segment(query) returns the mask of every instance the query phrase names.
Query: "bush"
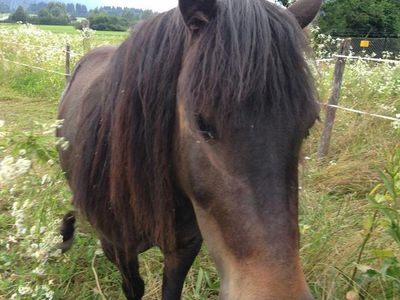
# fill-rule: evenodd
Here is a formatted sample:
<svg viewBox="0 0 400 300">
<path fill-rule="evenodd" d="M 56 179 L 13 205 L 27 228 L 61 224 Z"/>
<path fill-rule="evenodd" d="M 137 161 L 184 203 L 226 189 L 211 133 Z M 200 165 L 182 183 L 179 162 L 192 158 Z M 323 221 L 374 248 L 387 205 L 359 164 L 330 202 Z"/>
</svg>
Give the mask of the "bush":
<svg viewBox="0 0 400 300">
<path fill-rule="evenodd" d="M 29 17 L 27 13 L 25 11 L 22 6 L 19 6 L 15 12 L 11 15 L 10 14 L 9 21 L 16 23 L 17 22 L 19 22 L 26 23 Z"/>
<path fill-rule="evenodd" d="M 91 14 L 88 19 L 90 23 L 90 27 L 95 30 L 108 31 L 125 31 L 127 30 L 129 26 L 128 21 L 124 18 L 116 16 L 112 16 L 105 13 L 94 13 L 96 14 Z"/>
<path fill-rule="evenodd" d="M 41 9 L 38 13 L 38 24 L 51 25 L 66 25 L 70 23 L 70 20 L 67 14 L 65 7 L 65 5 L 61 3 L 57 3 L 51 2 L 46 6 L 48 7 Z"/>
</svg>

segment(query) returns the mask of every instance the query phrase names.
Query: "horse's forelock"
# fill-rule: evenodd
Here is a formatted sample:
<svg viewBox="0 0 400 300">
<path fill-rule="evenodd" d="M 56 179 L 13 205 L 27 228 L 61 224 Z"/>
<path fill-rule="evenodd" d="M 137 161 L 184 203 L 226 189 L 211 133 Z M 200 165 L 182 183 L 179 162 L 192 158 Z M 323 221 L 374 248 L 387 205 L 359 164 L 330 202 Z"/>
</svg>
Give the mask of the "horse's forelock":
<svg viewBox="0 0 400 300">
<path fill-rule="evenodd" d="M 315 105 L 314 92 L 310 73 L 304 58 L 307 47 L 303 33 L 299 26 L 293 18 L 289 18 L 284 10 L 275 5 L 262 0 L 248 1 L 233 0 L 229 1 L 219 1 L 218 15 L 213 19 L 199 36 L 189 53 L 190 59 L 185 60 L 184 89 L 186 94 L 191 96 L 188 104 L 193 116 L 203 112 L 207 115 L 214 115 L 215 125 L 218 128 L 230 123 L 228 119 L 235 115 L 234 111 L 240 110 L 240 106 L 249 102 L 254 111 L 254 117 L 262 117 L 271 111 L 286 118 L 304 118 L 304 114 L 307 109 Z M 197 121 L 192 117 L 193 122 Z"/>
</svg>

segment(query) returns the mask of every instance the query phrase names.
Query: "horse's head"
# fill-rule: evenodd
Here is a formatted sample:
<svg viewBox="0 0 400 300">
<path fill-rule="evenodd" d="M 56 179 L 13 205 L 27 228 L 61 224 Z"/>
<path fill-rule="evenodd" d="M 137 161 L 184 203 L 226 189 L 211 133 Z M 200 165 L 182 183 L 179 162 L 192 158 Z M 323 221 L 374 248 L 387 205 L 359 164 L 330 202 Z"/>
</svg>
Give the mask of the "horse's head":
<svg viewBox="0 0 400 300">
<path fill-rule="evenodd" d="M 192 201 L 203 237 L 216 263 L 221 279 L 221 297 L 228 299 L 311 299 L 300 264 L 299 253 L 298 208 L 298 161 L 301 144 L 317 117 L 318 113 L 308 69 L 303 56 L 305 47 L 301 28 L 310 23 L 319 10 L 321 0 L 300 0 L 287 10 L 282 9 L 263 0 L 202 1 L 180 0 L 180 10 L 190 35 L 178 85 L 175 166 L 181 188 Z"/>
</svg>

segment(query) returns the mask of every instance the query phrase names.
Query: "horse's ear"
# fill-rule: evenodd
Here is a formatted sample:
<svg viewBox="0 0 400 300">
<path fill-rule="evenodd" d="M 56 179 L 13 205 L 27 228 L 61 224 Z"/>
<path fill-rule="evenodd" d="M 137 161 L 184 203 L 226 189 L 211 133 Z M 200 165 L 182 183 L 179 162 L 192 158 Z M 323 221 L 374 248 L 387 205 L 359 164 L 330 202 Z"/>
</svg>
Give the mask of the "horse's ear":
<svg viewBox="0 0 400 300">
<path fill-rule="evenodd" d="M 209 22 L 216 16 L 217 10 L 216 0 L 179 0 L 179 7 L 184 20 L 186 24 L 191 31 L 196 31 L 200 29 Z"/>
<path fill-rule="evenodd" d="M 295 3 L 290 6 L 289 5 L 288 11 L 290 11 L 295 17 L 302 28 L 303 28 L 310 24 L 312 21 L 316 16 L 320 9 L 322 2 L 322 0 L 297 0 Z"/>
</svg>

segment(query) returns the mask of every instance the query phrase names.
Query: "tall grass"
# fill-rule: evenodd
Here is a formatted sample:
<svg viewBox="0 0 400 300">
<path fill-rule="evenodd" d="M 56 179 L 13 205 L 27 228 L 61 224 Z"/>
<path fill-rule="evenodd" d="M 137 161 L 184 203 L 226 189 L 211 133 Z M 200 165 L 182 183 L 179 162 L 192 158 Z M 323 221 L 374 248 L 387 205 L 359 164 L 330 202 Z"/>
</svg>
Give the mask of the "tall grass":
<svg viewBox="0 0 400 300">
<path fill-rule="evenodd" d="M 55 34 L 30 26 L 22 26 L 15 28 L 0 27 L 0 298 L 7 299 L 123 299 L 118 271 L 105 258 L 91 229 L 85 222 L 80 221 L 74 246 L 67 254 L 61 254 L 54 249 L 59 240 L 57 229 L 62 215 L 70 209 L 69 200 L 71 196 L 60 169 L 54 146 L 64 142 L 53 139 L 53 131 L 59 124 L 55 122 L 57 102 L 64 86 L 64 76 L 18 66 L 1 60 L 3 58 L 60 72 L 64 72 L 64 47 L 68 42 L 74 51 L 73 62 L 84 52 L 82 35 Z M 399 244 L 398 240 L 400 180 L 399 125 L 385 120 L 338 111 L 329 155 L 324 162 L 317 161 L 316 155 L 323 122 L 316 124 L 303 148 L 304 158 L 300 167 L 301 191 L 300 209 L 301 253 L 306 276 L 313 293 L 317 299 L 400 299 Z M 346 66 L 341 105 L 390 116 L 400 114 L 400 66 L 354 61 Z M 217 299 L 219 280 L 215 269 L 204 247 L 187 278 L 184 290 L 184 299 Z M 141 272 L 146 283 L 146 299 L 159 299 L 162 277 L 162 255 L 156 248 L 141 255 Z M 310 63 L 314 71 L 321 102 L 326 102 L 329 96 L 333 70 L 333 63 Z M 114 42 L 106 38 L 92 41 L 92 46 Z M 324 44 L 317 44 L 318 56 L 325 57 Z M 317 36 L 317 40 L 336 42 L 328 37 Z"/>
</svg>

